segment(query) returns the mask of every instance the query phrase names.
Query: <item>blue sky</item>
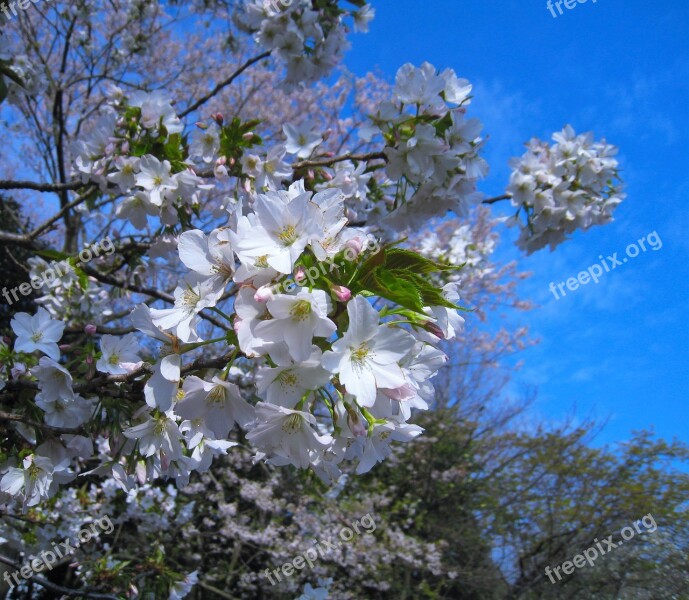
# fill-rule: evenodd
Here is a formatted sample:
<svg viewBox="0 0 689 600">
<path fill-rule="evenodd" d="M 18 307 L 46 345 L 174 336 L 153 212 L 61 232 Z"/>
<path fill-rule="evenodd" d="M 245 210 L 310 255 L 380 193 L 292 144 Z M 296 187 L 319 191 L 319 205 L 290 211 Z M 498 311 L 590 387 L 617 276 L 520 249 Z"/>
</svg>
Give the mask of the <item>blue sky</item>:
<svg viewBox="0 0 689 600">
<path fill-rule="evenodd" d="M 356 35 L 346 65 L 357 75 L 376 68 L 390 80 L 401 64 L 429 61 L 439 68 L 451 67 L 475 85 L 470 115 L 480 117 L 490 138 L 486 154 L 492 172 L 481 188 L 489 195 L 501 194 L 509 176 L 507 158 L 523 154 L 523 142 L 534 136 L 546 139 L 568 122 L 581 132 L 590 130 L 621 148 L 620 157 L 628 198 L 617 210 L 615 223 L 578 234 L 551 254 L 547 249 L 525 259 L 512 245 L 516 231 L 506 231 L 499 258 L 518 258 L 521 268 L 534 273 L 520 290 L 540 307 L 526 315 L 507 315 L 517 323 L 527 322 L 541 343 L 521 356 L 527 363 L 515 376 L 513 390 L 536 385 L 539 394 L 534 408 L 542 418 L 561 420 L 574 413 L 581 419 L 592 416 L 609 422 L 597 441 L 603 443 L 625 440 L 633 430 L 652 427 L 661 437 L 689 440 L 689 221 L 686 208 L 689 198 L 689 3 L 685 0 L 652 3 L 642 0 L 587 0 L 553 19 L 543 0 L 435 0 L 387 0 L 374 3 L 378 14 L 368 35 Z M 561 282 L 617 251 L 622 258 L 627 246 L 654 231 L 663 242 L 659 251 L 647 250 L 601 278 L 599 284 L 582 287 L 557 301 L 548 289 L 549 282 Z"/>
</svg>

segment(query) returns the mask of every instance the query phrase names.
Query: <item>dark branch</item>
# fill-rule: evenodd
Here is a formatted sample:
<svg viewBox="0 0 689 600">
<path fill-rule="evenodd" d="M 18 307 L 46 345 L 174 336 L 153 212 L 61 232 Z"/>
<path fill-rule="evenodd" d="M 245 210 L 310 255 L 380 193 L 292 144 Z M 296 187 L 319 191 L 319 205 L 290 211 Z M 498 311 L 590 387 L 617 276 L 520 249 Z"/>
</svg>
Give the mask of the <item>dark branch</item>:
<svg viewBox="0 0 689 600">
<path fill-rule="evenodd" d="M 496 203 L 500 201 L 512 199 L 512 195 L 508 193 L 506 194 L 492 198 L 483 200 L 481 204 L 486 204 L 488 205 Z"/>
<path fill-rule="evenodd" d="M 88 590 L 77 590 L 61 586 L 53 583 L 43 578 L 33 574 L 29 579 L 48 590 L 70 597 L 79 598 L 84 598 L 98 600 L 118 600 L 117 596 L 92 592 Z M 2 555 L 0 555 L 0 562 L 5 564 L 19 572 L 23 566 Z"/>
<path fill-rule="evenodd" d="M 207 94 L 194 103 L 181 113 L 180 112 L 179 117 L 182 118 L 195 111 L 209 100 L 219 93 L 222 89 L 233 83 L 233 81 L 252 65 L 270 56 L 271 52 L 267 51 L 249 60 L 230 76 L 229 78 L 218 84 Z"/>
</svg>

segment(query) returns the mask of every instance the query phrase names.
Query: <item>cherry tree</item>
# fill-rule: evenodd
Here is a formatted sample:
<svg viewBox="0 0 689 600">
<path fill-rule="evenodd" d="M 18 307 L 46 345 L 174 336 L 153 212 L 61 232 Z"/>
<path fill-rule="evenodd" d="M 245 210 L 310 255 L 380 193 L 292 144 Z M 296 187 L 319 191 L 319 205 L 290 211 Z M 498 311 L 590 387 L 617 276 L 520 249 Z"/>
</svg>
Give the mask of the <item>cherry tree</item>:
<svg viewBox="0 0 689 600">
<path fill-rule="evenodd" d="M 472 85 L 449 68 L 402 64 L 392 85 L 372 75 L 357 79 L 340 66 L 353 34 L 365 32 L 376 11 L 362 0 L 222 1 L 159 4 L 144 0 L 82 0 L 31 5 L 0 32 L 0 96 L 9 142 L 2 151 L 4 173 L 0 188 L 26 206 L 19 231 L 0 231 L 0 244 L 33 252 L 25 265 L 26 284 L 1 291 L 8 304 L 32 294 L 36 311 L 14 313 L 0 349 L 0 420 L 5 424 L 0 471 L 0 500 L 10 513 L 36 510 L 81 482 L 96 479 L 130 494 L 158 482 L 184 488 L 209 472 L 214 460 L 250 444 L 254 460 L 272 467 L 292 466 L 309 471 L 327 485 L 335 485 L 344 473 L 364 474 L 391 455 L 395 443 L 408 443 L 423 433 L 413 415 L 434 405 L 433 377 L 446 365 L 452 342 L 485 311 L 465 312 L 496 289 L 496 273 L 485 261 L 496 241 L 487 213 L 498 201 L 510 201 L 517 213 L 508 223 L 520 227 L 519 247 L 528 252 L 561 243 L 572 232 L 608 222 L 622 198 L 614 147 L 566 127 L 549 143 L 532 140 L 524 157 L 515 160 L 505 196 L 485 199 L 478 185 L 487 172 L 481 123 L 471 115 Z M 504 338 L 516 343 L 522 332 Z"/>
</svg>

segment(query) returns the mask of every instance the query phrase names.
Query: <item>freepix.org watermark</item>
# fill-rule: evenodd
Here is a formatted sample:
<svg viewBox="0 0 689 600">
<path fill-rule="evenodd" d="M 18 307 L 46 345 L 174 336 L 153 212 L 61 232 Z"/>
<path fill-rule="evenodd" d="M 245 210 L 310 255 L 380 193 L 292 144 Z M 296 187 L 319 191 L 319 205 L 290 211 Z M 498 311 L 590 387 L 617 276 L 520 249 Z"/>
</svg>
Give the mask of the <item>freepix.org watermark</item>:
<svg viewBox="0 0 689 600">
<path fill-rule="evenodd" d="M 12 305 L 15 302 L 19 301 L 18 292 L 23 296 L 27 296 L 34 290 L 38 290 L 45 286 L 49 286 L 57 279 L 65 275 L 79 266 L 90 262 L 94 257 L 98 257 L 102 254 L 107 256 L 112 255 L 115 250 L 115 246 L 110 238 L 107 237 L 96 244 L 88 246 L 81 251 L 75 259 L 66 259 L 58 262 L 54 261 L 42 272 L 40 277 L 32 277 L 30 283 L 26 282 L 14 288 L 9 289 L 3 286 L 1 293 L 8 305 Z"/>
<path fill-rule="evenodd" d="M 289 8 L 294 2 L 294 0 L 263 0 L 264 9 L 268 16 L 273 16 L 282 12 L 282 8 Z"/>
<path fill-rule="evenodd" d="M 355 522 L 351 523 L 351 527 L 343 527 L 333 541 L 332 535 L 326 540 L 321 540 L 291 561 L 285 563 L 279 568 L 272 570 L 266 569 L 264 574 L 269 580 L 272 586 L 281 581 L 281 572 L 286 578 L 294 574 L 295 570 L 300 570 L 305 568 L 308 563 L 309 568 L 313 568 L 316 560 L 320 557 L 323 558 L 332 551 L 342 546 L 342 542 L 349 542 L 353 539 L 355 534 L 360 535 L 362 532 L 359 527 L 363 527 L 363 532 L 367 533 L 371 533 L 376 530 L 376 525 L 371 515 L 367 514 Z M 274 575 L 277 581 L 273 580 Z"/>
<path fill-rule="evenodd" d="M 565 575 L 571 575 L 576 568 L 582 568 L 588 565 L 593 567 L 595 560 L 606 553 L 623 545 L 625 541 L 629 541 L 638 534 L 655 532 L 658 527 L 651 513 L 649 513 L 641 519 L 634 522 L 633 527 L 629 526 L 623 527 L 620 532 L 621 539 L 617 542 L 613 541 L 614 534 L 609 535 L 606 539 L 599 541 L 598 538 L 594 538 L 594 545 L 586 549 L 582 554 L 578 554 L 571 559 L 552 569 L 549 565 L 545 569 L 545 573 L 553 584 L 556 584 L 553 573 L 557 576 L 558 581 L 562 580 L 560 573 L 560 568 Z M 642 524 L 644 529 L 640 528 Z"/>
<path fill-rule="evenodd" d="M 52 549 L 41 551 L 39 555 L 30 560 L 14 573 L 5 572 L 3 577 L 11 589 L 20 585 L 20 577 L 26 580 L 45 570 L 51 571 L 57 562 L 75 553 L 78 548 L 92 539 L 98 537 L 99 533 L 98 528 L 107 535 L 114 531 L 114 526 L 108 515 L 91 523 L 89 528 L 84 528 L 79 531 L 75 539 L 72 543 L 69 538 L 65 538 L 63 542 L 53 544 Z"/>
<path fill-rule="evenodd" d="M 7 21 L 11 21 L 13 17 L 9 14 L 10 10 L 15 17 L 18 17 L 17 9 L 23 10 L 27 10 L 31 4 L 36 4 L 41 0 L 20 0 L 18 1 L 13 1 L 8 4 L 4 2 L 0 2 L 0 10 L 5 16 Z M 43 0 L 47 2 L 50 2 L 50 0 Z"/>
<path fill-rule="evenodd" d="M 555 7 L 559 13 L 559 15 L 563 15 L 562 5 L 564 4 L 565 8 L 571 10 L 579 4 L 583 4 L 587 2 L 587 0 L 548 0 L 546 4 L 546 8 L 551 12 L 553 18 L 556 18 L 558 16 L 555 11 Z M 597 0 L 592 0 L 593 4 L 597 3 Z"/>
<path fill-rule="evenodd" d="M 592 281 L 597 284 L 603 275 L 627 263 L 630 258 L 636 258 L 641 252 L 645 252 L 649 249 L 656 251 L 661 249 L 663 245 L 662 241 L 656 231 L 653 232 L 628 245 L 625 250 L 626 256 L 622 258 L 618 258 L 618 253 L 616 252 L 606 258 L 601 255 L 599 256 L 600 262 L 588 267 L 588 269 L 579 273 L 577 277 L 570 277 L 566 281 L 556 284 L 551 282 L 548 289 L 552 292 L 556 300 L 558 300 L 566 295 L 565 287 L 571 291 L 575 291 L 581 285 L 586 285 Z"/>
</svg>

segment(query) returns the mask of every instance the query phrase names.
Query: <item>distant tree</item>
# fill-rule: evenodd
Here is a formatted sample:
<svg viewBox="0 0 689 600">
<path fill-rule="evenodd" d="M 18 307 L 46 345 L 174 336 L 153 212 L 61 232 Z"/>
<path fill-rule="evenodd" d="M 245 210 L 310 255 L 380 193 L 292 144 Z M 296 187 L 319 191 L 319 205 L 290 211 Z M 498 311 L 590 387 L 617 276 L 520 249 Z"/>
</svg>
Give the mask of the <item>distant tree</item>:
<svg viewBox="0 0 689 600">
<path fill-rule="evenodd" d="M 9 291 L 24 283 L 29 281 L 29 268 L 26 260 L 34 254 L 30 250 L 17 246 L 6 244 L 0 244 L 0 272 L 2 276 L 0 284 L 0 292 L 5 288 Z M 28 222 L 22 215 L 20 205 L 13 198 L 0 194 L 0 230 L 18 234 L 24 233 L 28 228 Z M 0 294 L 0 334 L 6 335 L 11 333 L 9 325 L 12 316 L 18 312 L 35 312 L 36 305 L 32 296 L 23 296 L 17 292 L 18 302 L 10 294 L 11 306 L 4 296 Z"/>
</svg>

